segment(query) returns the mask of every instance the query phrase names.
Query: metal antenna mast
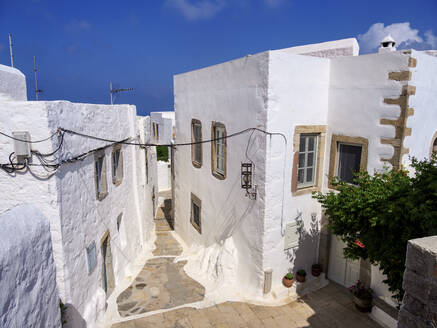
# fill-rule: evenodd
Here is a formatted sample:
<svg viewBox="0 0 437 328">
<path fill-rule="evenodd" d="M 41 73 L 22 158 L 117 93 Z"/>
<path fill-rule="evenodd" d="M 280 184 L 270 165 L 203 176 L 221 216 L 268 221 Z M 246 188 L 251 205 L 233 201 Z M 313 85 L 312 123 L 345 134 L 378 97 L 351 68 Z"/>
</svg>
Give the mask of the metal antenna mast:
<svg viewBox="0 0 437 328">
<path fill-rule="evenodd" d="M 36 62 L 36 58 L 35 56 L 33 57 L 34 61 L 34 67 L 35 83 L 35 94 L 37 102 L 38 100 L 38 94 L 44 91 L 40 89 L 38 89 L 37 72 Z"/>
<path fill-rule="evenodd" d="M 10 32 L 9 35 L 9 43 L 10 53 L 11 67 L 14 67 L 13 60 L 12 42 L 12 36 Z"/>
<path fill-rule="evenodd" d="M 113 89 L 112 86 L 112 82 L 110 82 L 110 97 L 111 105 L 113 105 L 113 94 L 115 94 L 115 95 L 120 92 L 129 91 L 135 90 L 132 88 L 125 88 Z"/>
</svg>

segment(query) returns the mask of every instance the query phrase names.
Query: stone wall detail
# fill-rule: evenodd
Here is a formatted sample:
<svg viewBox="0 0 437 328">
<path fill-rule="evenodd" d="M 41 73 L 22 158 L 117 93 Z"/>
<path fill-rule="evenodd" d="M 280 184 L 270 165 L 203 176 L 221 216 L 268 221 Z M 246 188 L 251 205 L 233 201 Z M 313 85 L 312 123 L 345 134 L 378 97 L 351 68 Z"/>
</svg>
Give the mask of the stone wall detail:
<svg viewBox="0 0 437 328">
<path fill-rule="evenodd" d="M 398 319 L 398 328 L 437 327 L 437 236 L 432 236 L 418 239 L 410 240 L 407 247 L 406 268 L 403 280 L 403 286 L 405 293 Z"/>
<path fill-rule="evenodd" d="M 407 123 L 408 117 L 414 115 L 414 109 L 409 107 L 409 97 L 415 95 L 416 91 L 416 87 L 409 84 L 412 77 L 412 72 L 408 70 L 409 71 L 389 72 L 387 79 L 404 83 L 400 96 L 397 98 L 384 98 L 384 103 L 390 105 L 398 105 L 400 108 L 400 116 L 396 119 L 391 119 L 383 118 L 379 121 L 381 125 L 391 125 L 395 127 L 395 134 L 394 138 L 381 138 L 381 144 L 388 144 L 393 146 L 394 150 L 393 156 L 390 158 L 381 158 L 382 161 L 388 162 L 396 169 L 400 169 L 402 162 L 402 156 L 409 153 L 409 149 L 404 147 L 404 140 L 406 136 L 411 136 L 411 128 L 407 128 Z M 410 56 L 408 64 L 410 68 L 416 67 L 418 61 Z"/>
</svg>

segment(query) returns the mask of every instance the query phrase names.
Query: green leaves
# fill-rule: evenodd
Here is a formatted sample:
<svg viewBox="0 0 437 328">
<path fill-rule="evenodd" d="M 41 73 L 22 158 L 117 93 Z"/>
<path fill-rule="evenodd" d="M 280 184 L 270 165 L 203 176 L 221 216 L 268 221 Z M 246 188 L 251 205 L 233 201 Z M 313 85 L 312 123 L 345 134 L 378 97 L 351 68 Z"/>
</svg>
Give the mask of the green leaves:
<svg viewBox="0 0 437 328">
<path fill-rule="evenodd" d="M 402 280 L 405 267 L 406 248 L 408 240 L 437 234 L 437 161 L 435 157 L 430 160 L 419 161 L 413 158 L 411 165 L 415 172 L 415 176 L 411 178 L 406 170 L 388 170 L 371 176 L 366 172 L 361 172 L 356 175 L 353 185 L 335 179 L 331 182 L 339 192 L 313 193 L 313 197 L 319 201 L 329 217 L 328 227 L 347 244 L 343 254 L 350 259 L 368 258 L 372 264 L 378 264 L 387 278 L 386 282 L 397 299 L 401 300 L 403 295 Z M 365 247 L 357 246 L 357 238 Z"/>
</svg>

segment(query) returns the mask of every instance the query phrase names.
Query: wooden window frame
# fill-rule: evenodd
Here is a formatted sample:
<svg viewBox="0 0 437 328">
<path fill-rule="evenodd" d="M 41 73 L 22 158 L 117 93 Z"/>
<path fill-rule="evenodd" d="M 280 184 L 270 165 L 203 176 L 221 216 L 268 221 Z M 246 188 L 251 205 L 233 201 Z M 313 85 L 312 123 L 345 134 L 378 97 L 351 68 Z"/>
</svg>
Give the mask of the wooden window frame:
<svg viewBox="0 0 437 328">
<path fill-rule="evenodd" d="M 203 159 L 203 148 L 201 142 L 200 144 L 191 146 L 191 155 L 193 167 L 200 168 L 202 167 Z M 191 141 L 196 143 L 194 131 L 194 126 L 199 124 L 200 128 L 200 140 L 197 141 L 202 141 L 202 125 L 201 121 L 196 119 L 192 119 L 191 124 Z M 200 146 L 200 162 L 196 161 L 195 158 L 195 150 L 196 146 Z"/>
<path fill-rule="evenodd" d="M 192 193 L 191 192 L 190 209 L 190 221 L 192 225 L 199 233 L 200 234 L 202 233 L 202 229 L 201 228 L 202 224 L 201 205 L 201 201 L 197 196 Z M 195 204 L 199 209 L 199 219 L 200 225 L 197 225 L 194 220 L 193 211 L 193 204 Z"/>
<path fill-rule="evenodd" d="M 293 147 L 293 157 L 292 178 L 291 189 L 293 197 L 314 192 L 315 191 L 321 191 L 323 176 L 324 159 L 325 155 L 326 134 L 327 126 L 325 125 L 299 125 L 294 128 Z M 314 177 L 314 181 L 313 185 L 301 186 L 298 183 L 298 176 L 300 144 L 300 135 L 317 135 L 317 146 Z"/>
<path fill-rule="evenodd" d="M 340 144 L 347 144 L 355 146 L 361 146 L 362 148 L 360 163 L 360 171 L 367 171 L 368 153 L 368 139 L 361 137 L 355 137 L 340 135 L 332 135 L 331 140 L 330 158 L 328 187 L 332 189 L 336 189 L 336 187 L 331 184 L 332 179 L 338 176 L 338 171 L 339 153 L 338 149 Z"/>
<path fill-rule="evenodd" d="M 112 177 L 112 181 L 115 186 L 119 186 L 122 182 L 124 174 L 123 169 L 123 154 L 121 144 L 117 144 L 113 146 L 113 147 L 111 155 L 111 159 Z M 117 172 L 115 172 L 114 167 L 114 157 L 117 152 L 119 152 L 118 162 L 117 167 Z"/>
<path fill-rule="evenodd" d="M 104 149 L 99 151 L 94 152 L 94 175 L 96 194 L 96 198 L 100 201 L 104 199 L 108 194 L 108 190 L 106 174 L 106 157 Z M 100 179 L 98 176 L 98 170 L 97 168 L 98 162 L 100 158 L 103 158 L 102 162 L 102 166 L 100 169 Z"/>
<path fill-rule="evenodd" d="M 224 124 L 219 122 L 212 122 L 211 127 L 211 139 L 214 140 L 211 144 L 211 167 L 212 175 L 218 179 L 223 181 L 226 177 L 227 169 L 227 138 L 226 140 L 227 133 L 226 128 Z M 222 128 L 224 131 L 224 139 L 222 139 L 224 144 L 224 168 L 223 173 L 217 172 L 217 164 L 216 145 L 215 134 L 216 128 Z"/>
</svg>

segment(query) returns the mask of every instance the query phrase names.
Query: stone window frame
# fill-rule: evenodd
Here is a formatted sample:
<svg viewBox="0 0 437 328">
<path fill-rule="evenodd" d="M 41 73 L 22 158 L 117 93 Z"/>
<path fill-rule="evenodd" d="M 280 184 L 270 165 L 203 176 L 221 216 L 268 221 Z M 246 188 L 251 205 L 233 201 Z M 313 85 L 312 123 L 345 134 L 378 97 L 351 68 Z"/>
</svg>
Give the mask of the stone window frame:
<svg viewBox="0 0 437 328">
<path fill-rule="evenodd" d="M 117 144 L 113 146 L 113 147 L 111 155 L 111 160 L 112 178 L 112 182 L 116 187 L 120 185 L 123 179 L 124 174 L 123 165 L 123 154 L 121 144 Z M 117 172 L 115 172 L 114 167 L 114 156 L 116 152 L 119 152 L 118 163 L 117 168 Z M 114 174 L 117 173 L 117 175 Z"/>
<path fill-rule="evenodd" d="M 190 209 L 190 222 L 192 225 L 199 233 L 200 235 L 202 232 L 201 225 L 202 220 L 201 211 L 201 201 L 197 196 L 192 193 L 191 192 Z M 199 209 L 199 219 L 200 225 L 197 225 L 194 220 L 193 213 L 193 204 L 197 206 Z"/>
<path fill-rule="evenodd" d="M 197 145 L 192 145 L 191 148 L 191 155 L 192 163 L 195 168 L 200 168 L 202 167 L 203 159 L 203 148 L 201 142 L 198 146 L 200 147 L 200 162 L 196 161 L 195 158 L 195 148 Z M 192 119 L 191 124 L 191 142 L 196 142 L 194 134 L 194 126 L 199 124 L 200 128 L 200 140 L 198 141 L 202 141 L 202 124 L 200 120 L 196 119 Z"/>
<path fill-rule="evenodd" d="M 430 158 L 432 157 L 433 153 L 437 155 L 437 130 L 433 135 L 431 140 L 430 151 Z"/>
<path fill-rule="evenodd" d="M 217 156 L 216 155 L 216 141 L 212 141 L 211 144 L 211 167 L 212 175 L 218 179 L 223 181 L 226 177 L 227 169 L 227 138 L 226 140 L 227 133 L 225 125 L 222 123 L 213 121 L 211 125 L 211 140 L 215 140 L 215 132 L 217 127 L 225 129 L 224 130 L 224 136 L 225 138 L 223 139 L 224 143 L 224 170 L 223 174 L 216 171 Z"/>
<path fill-rule="evenodd" d="M 356 137 L 341 135 L 337 135 L 333 134 L 331 138 L 330 160 L 329 164 L 328 187 L 332 189 L 336 189 L 337 188 L 330 183 L 332 179 L 337 176 L 338 168 L 339 155 L 338 148 L 339 144 L 347 144 L 355 146 L 360 146 L 362 147 L 360 163 L 360 171 L 367 171 L 368 155 L 368 139 L 363 137 Z"/>
<path fill-rule="evenodd" d="M 94 177 L 96 194 L 96 198 L 100 201 L 104 199 L 108 194 L 107 177 L 106 178 L 107 173 L 106 170 L 106 155 L 104 150 L 99 150 L 94 153 Z M 100 170 L 100 177 L 98 176 L 98 172 L 97 165 L 98 167 L 98 162 L 101 157 L 102 159 L 102 166 Z"/>
<path fill-rule="evenodd" d="M 325 153 L 326 137 L 327 125 L 299 125 L 295 127 L 293 139 L 293 152 L 292 180 L 291 187 L 292 195 L 295 196 L 311 193 L 315 191 L 321 191 L 323 176 L 323 168 Z M 300 187 L 298 185 L 298 169 L 299 159 L 300 137 L 301 134 L 316 135 L 318 136 L 317 143 L 317 154 L 316 165 L 315 180 L 313 185 Z"/>
</svg>

